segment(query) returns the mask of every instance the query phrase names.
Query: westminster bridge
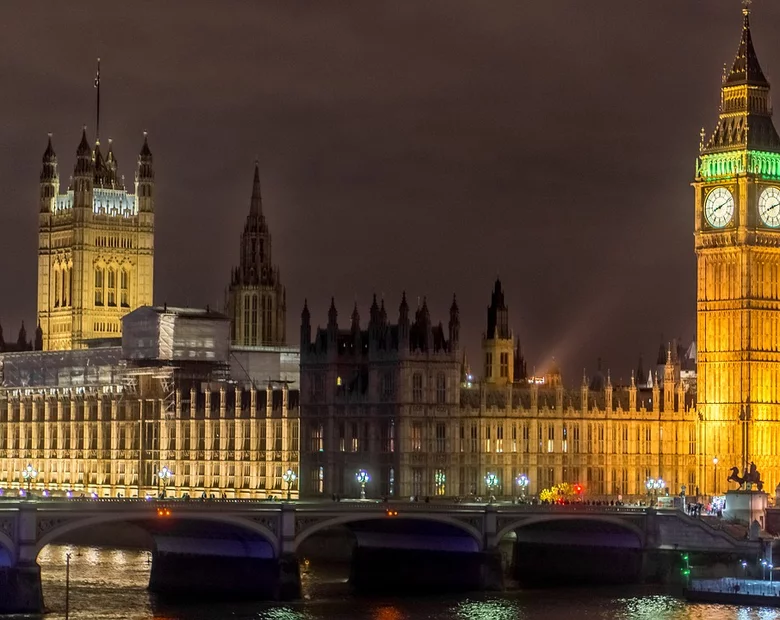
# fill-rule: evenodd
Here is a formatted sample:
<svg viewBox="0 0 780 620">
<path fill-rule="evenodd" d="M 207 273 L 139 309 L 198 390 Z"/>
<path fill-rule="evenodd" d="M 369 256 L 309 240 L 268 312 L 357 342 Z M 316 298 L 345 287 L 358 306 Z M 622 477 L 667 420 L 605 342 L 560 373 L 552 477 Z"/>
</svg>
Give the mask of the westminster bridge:
<svg viewBox="0 0 780 620">
<path fill-rule="evenodd" d="M 335 529 L 348 530 L 355 540 L 350 581 L 355 587 L 367 589 L 376 584 L 399 589 L 413 585 L 424 588 L 499 589 L 504 586 L 501 546 L 512 545 L 512 565 L 516 577 L 534 579 L 557 578 L 568 571 L 575 577 L 606 570 L 625 579 L 659 578 L 679 564 L 680 552 L 717 554 L 721 557 L 760 558 L 761 542 L 736 536 L 680 511 L 640 507 L 579 504 L 559 505 L 441 503 L 353 501 L 333 502 L 221 500 L 67 499 L 44 498 L 0 500 L 0 613 L 40 611 L 43 606 L 38 555 L 46 545 L 67 539 L 69 534 L 107 524 L 132 523 L 146 530 L 154 541 L 149 588 L 158 593 L 202 594 L 288 600 L 300 597 L 299 555 L 302 544 L 311 537 Z"/>
</svg>

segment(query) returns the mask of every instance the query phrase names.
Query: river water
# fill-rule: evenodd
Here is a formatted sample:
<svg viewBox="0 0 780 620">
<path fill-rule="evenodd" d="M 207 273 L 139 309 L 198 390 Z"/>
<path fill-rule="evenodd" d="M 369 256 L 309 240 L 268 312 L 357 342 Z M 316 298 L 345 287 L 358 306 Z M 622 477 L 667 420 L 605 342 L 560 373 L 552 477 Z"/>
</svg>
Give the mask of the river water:
<svg viewBox="0 0 780 620">
<path fill-rule="evenodd" d="M 71 552 L 70 620 L 391 620 L 717 620 L 780 619 L 780 610 L 696 604 L 688 603 L 655 589 L 641 588 L 583 589 L 551 589 L 513 592 L 388 599 L 355 597 L 349 594 L 346 584 L 346 575 L 312 566 L 302 574 L 303 601 L 294 603 L 248 603 L 232 604 L 160 603 L 146 592 L 151 558 L 147 552 L 50 545 L 40 554 L 45 602 L 50 613 L 45 616 L 47 620 L 64 619 L 65 595 L 65 554 Z"/>
</svg>

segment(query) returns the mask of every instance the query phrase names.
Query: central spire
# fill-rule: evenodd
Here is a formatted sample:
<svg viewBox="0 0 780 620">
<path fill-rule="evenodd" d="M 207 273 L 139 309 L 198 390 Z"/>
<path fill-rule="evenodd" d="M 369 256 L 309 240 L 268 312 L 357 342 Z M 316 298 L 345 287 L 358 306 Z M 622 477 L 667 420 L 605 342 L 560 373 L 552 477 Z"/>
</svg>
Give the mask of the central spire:
<svg viewBox="0 0 780 620">
<path fill-rule="evenodd" d="M 250 215 L 255 215 L 257 216 L 262 215 L 262 202 L 260 178 L 259 167 L 259 163 L 256 159 L 255 163 L 253 185 L 250 207 Z"/>
</svg>

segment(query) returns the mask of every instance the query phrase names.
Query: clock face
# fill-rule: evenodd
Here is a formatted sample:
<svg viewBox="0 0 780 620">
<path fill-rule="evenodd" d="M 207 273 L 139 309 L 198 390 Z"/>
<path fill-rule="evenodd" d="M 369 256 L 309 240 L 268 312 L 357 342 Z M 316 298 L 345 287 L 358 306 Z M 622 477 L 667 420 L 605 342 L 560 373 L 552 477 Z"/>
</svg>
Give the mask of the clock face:
<svg viewBox="0 0 780 620">
<path fill-rule="evenodd" d="M 705 216 L 708 223 L 715 228 L 721 228 L 726 226 L 732 219 L 734 213 L 735 205 L 733 194 L 727 189 L 723 187 L 719 187 L 712 190 L 707 196 L 705 203 Z"/>
<path fill-rule="evenodd" d="M 774 228 L 780 227 L 780 190 L 776 187 L 767 187 L 760 195 L 758 206 L 759 215 L 762 222 L 767 226 Z"/>
</svg>

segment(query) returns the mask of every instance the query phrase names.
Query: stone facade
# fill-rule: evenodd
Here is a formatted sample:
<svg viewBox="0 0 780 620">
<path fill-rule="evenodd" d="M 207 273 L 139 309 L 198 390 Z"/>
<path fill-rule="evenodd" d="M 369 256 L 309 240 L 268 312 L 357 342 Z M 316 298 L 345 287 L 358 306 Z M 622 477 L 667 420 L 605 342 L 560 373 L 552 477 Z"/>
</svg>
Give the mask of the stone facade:
<svg viewBox="0 0 780 620">
<path fill-rule="evenodd" d="M 61 194 L 57 160 L 50 138 L 44 155 L 40 183 L 38 273 L 38 319 L 43 350 L 64 350 L 83 347 L 90 340 L 119 337 L 121 333 L 121 317 L 135 308 L 152 304 L 154 244 L 154 177 L 152 155 L 145 138 L 139 155 L 135 179 L 135 194 L 127 191 L 109 140 L 107 155 L 102 154 L 99 141 L 91 148 L 84 129 L 77 151 L 77 160 L 69 187 Z"/>
<path fill-rule="evenodd" d="M 400 306 L 398 324 L 389 325 L 384 307 L 372 303 L 368 331 L 361 330 L 357 310 L 353 312 L 351 329 L 339 330 L 335 305 L 331 305 L 328 325 L 312 338 L 308 307 L 303 312 L 301 342 L 301 492 L 303 496 L 357 495 L 356 470 L 365 469 L 371 476 L 369 496 L 486 496 L 485 475 L 498 474 L 497 496 L 518 494 L 514 481 L 522 472 L 530 478 L 529 494 L 562 482 L 581 483 L 590 497 L 645 497 L 647 478 L 663 478 L 672 493 L 678 493 L 684 484 L 691 494 L 700 483 L 697 477 L 698 426 L 691 398 L 673 378 L 675 371 L 670 354 L 663 390 L 659 385 L 645 394 L 634 385 L 614 388 L 608 376 L 599 390 L 591 390 L 586 380 L 578 390 L 565 390 L 559 381 L 539 384 L 533 379 L 514 381 L 485 369 L 483 382 L 460 382 L 463 375 L 458 350 L 460 326 L 457 303 L 452 303 L 447 337 L 441 325 L 433 326 L 425 301 L 410 324 L 405 297 Z M 489 311 L 487 333 L 512 345 L 508 330 L 493 330 Z M 482 343 L 486 352 L 499 350 L 487 336 Z"/>
</svg>

